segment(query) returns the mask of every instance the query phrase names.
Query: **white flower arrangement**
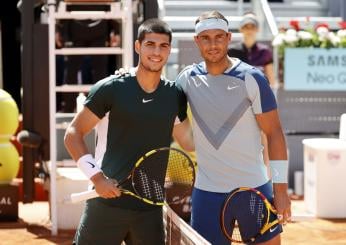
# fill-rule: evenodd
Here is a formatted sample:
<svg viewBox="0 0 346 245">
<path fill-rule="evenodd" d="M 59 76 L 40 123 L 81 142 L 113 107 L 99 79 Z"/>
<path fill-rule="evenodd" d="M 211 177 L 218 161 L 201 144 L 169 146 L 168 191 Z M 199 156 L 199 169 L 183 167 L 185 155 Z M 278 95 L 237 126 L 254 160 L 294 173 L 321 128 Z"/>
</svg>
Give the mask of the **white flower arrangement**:
<svg viewBox="0 0 346 245">
<path fill-rule="evenodd" d="M 306 30 L 301 30 L 300 26 L 298 21 L 294 20 L 290 22 L 290 27 L 286 30 L 281 30 L 279 34 L 273 39 L 272 44 L 273 46 L 278 48 L 280 58 L 283 58 L 285 48 L 289 47 L 292 48 L 306 47 L 327 48 L 346 48 L 346 21 L 339 23 L 341 29 L 337 31 L 330 31 L 329 27 L 326 23 L 319 24 L 313 28 L 310 28 Z"/>
</svg>

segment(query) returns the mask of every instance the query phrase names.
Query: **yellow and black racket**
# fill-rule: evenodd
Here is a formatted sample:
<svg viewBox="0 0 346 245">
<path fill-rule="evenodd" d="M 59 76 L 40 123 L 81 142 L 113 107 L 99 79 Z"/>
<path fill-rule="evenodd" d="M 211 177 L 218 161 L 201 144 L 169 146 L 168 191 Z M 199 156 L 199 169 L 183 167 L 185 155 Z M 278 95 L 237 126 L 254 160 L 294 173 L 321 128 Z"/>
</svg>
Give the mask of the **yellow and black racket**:
<svg viewBox="0 0 346 245">
<path fill-rule="evenodd" d="M 177 148 L 164 147 L 157 149 L 151 150 L 141 157 L 139 159 L 135 164 L 129 175 L 121 181 L 119 181 L 117 185 L 123 193 L 133 196 L 147 203 L 154 205 L 161 205 L 179 202 L 181 200 L 190 194 L 193 185 L 195 180 L 195 169 L 192 161 L 187 154 Z M 99 196 L 95 190 L 91 190 L 83 192 L 71 194 L 68 201 L 74 203 L 97 197 Z M 179 193 L 179 195 L 167 195 L 166 190 L 172 189 L 172 185 Z M 131 188 L 124 189 L 123 186 L 129 186 L 129 181 L 131 184 Z M 179 188 L 180 186 L 184 188 Z"/>
<path fill-rule="evenodd" d="M 256 238 L 270 229 L 277 229 L 278 222 L 277 218 L 271 221 L 270 216 L 277 213 L 268 200 L 261 192 L 253 188 L 241 187 L 232 191 L 227 197 L 224 203 L 221 213 L 221 219 L 220 219 L 222 231 L 229 241 L 236 243 L 249 243 L 254 242 Z"/>
</svg>

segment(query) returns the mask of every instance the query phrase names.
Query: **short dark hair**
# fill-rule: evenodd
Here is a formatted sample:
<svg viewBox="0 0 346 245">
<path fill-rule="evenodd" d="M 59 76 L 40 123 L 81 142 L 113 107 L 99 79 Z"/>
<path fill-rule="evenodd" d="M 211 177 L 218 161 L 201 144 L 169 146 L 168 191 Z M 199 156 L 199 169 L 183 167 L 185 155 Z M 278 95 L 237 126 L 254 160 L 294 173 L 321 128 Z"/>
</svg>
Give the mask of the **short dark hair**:
<svg viewBox="0 0 346 245">
<path fill-rule="evenodd" d="M 138 39 L 140 43 L 141 42 L 144 40 L 146 34 L 148 33 L 152 33 L 165 34 L 169 36 L 169 41 L 171 44 L 172 38 L 172 31 L 168 24 L 165 22 L 159 19 L 155 18 L 145 20 L 139 27 L 138 30 L 137 41 Z"/>
<path fill-rule="evenodd" d="M 204 12 L 199 16 L 195 22 L 195 25 L 201 21 L 207 19 L 220 19 L 224 20 L 227 24 L 228 25 L 229 23 L 227 19 L 226 19 L 224 15 L 223 15 L 219 12 L 215 10 L 211 11 Z"/>
</svg>

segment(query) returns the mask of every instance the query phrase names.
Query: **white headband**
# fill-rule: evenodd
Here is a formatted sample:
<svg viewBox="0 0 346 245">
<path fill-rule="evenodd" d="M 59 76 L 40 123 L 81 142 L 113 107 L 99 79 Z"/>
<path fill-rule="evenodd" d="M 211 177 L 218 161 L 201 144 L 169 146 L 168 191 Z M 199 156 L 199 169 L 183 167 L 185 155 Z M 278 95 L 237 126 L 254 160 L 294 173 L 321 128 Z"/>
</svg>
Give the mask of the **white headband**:
<svg viewBox="0 0 346 245">
<path fill-rule="evenodd" d="M 215 29 L 220 29 L 226 31 L 224 32 L 228 32 L 228 25 L 226 21 L 222 19 L 215 18 L 211 18 L 209 19 L 205 19 L 197 23 L 195 27 L 195 31 L 197 35 L 202 32 L 206 30 Z"/>
</svg>

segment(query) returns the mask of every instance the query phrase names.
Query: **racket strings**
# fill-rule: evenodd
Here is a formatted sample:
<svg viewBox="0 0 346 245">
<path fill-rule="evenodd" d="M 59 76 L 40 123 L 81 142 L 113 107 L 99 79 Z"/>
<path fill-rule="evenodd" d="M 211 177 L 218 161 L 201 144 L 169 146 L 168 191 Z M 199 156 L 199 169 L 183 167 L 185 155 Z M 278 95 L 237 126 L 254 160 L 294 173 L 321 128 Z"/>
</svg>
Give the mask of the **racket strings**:
<svg viewBox="0 0 346 245">
<path fill-rule="evenodd" d="M 258 201 L 258 206 L 257 219 L 257 223 L 259 228 L 261 228 L 264 222 L 263 223 L 264 216 L 264 212 L 263 214 L 264 208 L 264 206 L 262 201 L 260 201 L 259 203 Z"/>
<path fill-rule="evenodd" d="M 155 149 L 148 152 L 137 160 L 130 173 L 127 177 L 115 183 L 122 192 L 137 198 L 148 204 L 155 205 L 162 205 L 180 201 L 187 196 L 191 192 L 195 177 L 194 164 L 187 154 L 178 149 L 167 147 L 162 147 L 164 148 Z M 71 201 L 76 202 L 89 199 L 100 195 L 94 190 L 84 192 L 71 194 Z M 169 191 L 166 182 L 168 174 L 167 168 L 171 169 L 170 182 L 175 186 L 174 189 L 179 195 L 175 198 L 175 194 Z M 185 183 L 184 186 L 174 185 L 174 179 L 178 182 Z M 170 199 L 168 198 L 168 194 L 170 194 Z M 169 203 L 168 199 L 173 201 Z"/>
<path fill-rule="evenodd" d="M 166 184 L 170 184 L 175 183 L 190 185 L 194 182 L 194 175 L 193 173 L 194 171 L 192 163 L 186 156 L 176 151 L 171 151 L 169 155 L 168 168 L 167 166 Z"/>
<path fill-rule="evenodd" d="M 140 186 L 142 191 L 143 197 L 150 199 L 152 198 L 149 181 L 148 178 L 147 174 L 145 173 L 143 169 L 139 169 L 138 171 L 139 175 L 138 174 L 139 180 L 134 183 L 140 183 Z"/>
<path fill-rule="evenodd" d="M 150 200 L 150 201 L 162 203 L 162 202 L 171 203 L 176 202 L 187 196 L 191 191 L 194 181 L 195 176 L 193 163 L 186 154 L 176 149 L 166 148 L 162 150 L 157 150 L 145 156 L 132 173 L 132 183 L 136 193 L 140 196 Z M 179 195 L 174 195 L 173 199 L 171 190 L 178 190 Z"/>
<path fill-rule="evenodd" d="M 253 242 L 257 236 L 261 231 L 262 227 L 267 223 L 266 219 L 268 215 L 267 209 L 263 200 L 259 195 L 252 191 L 244 191 L 240 190 L 233 193 L 226 201 L 223 208 L 222 217 L 222 224 L 224 233 L 228 238 L 229 240 L 238 243 L 245 242 Z M 245 219 L 242 217 L 247 217 Z"/>
<path fill-rule="evenodd" d="M 195 177 L 195 171 L 193 162 L 191 161 L 189 157 L 179 151 L 170 151 L 166 177 L 165 181 L 166 195 L 166 202 L 169 204 L 179 204 L 181 201 L 192 193 L 192 188 L 194 183 Z"/>
<path fill-rule="evenodd" d="M 132 175 L 132 179 L 133 185 L 137 194 L 144 198 L 148 199 L 154 202 L 163 202 L 165 198 L 164 197 L 164 176 L 162 177 L 162 173 L 166 172 L 167 162 L 168 156 L 167 152 L 158 152 L 147 157 L 143 159 L 143 161 L 138 166 L 135 170 Z"/>
<path fill-rule="evenodd" d="M 158 200 L 163 201 L 164 201 L 164 192 L 162 186 L 159 184 L 154 180 L 153 179 L 153 184 L 155 195 L 156 196 Z"/>
<path fill-rule="evenodd" d="M 256 197 L 255 195 L 251 193 L 250 204 L 250 208 L 251 214 L 254 214 L 255 211 Z"/>
</svg>

